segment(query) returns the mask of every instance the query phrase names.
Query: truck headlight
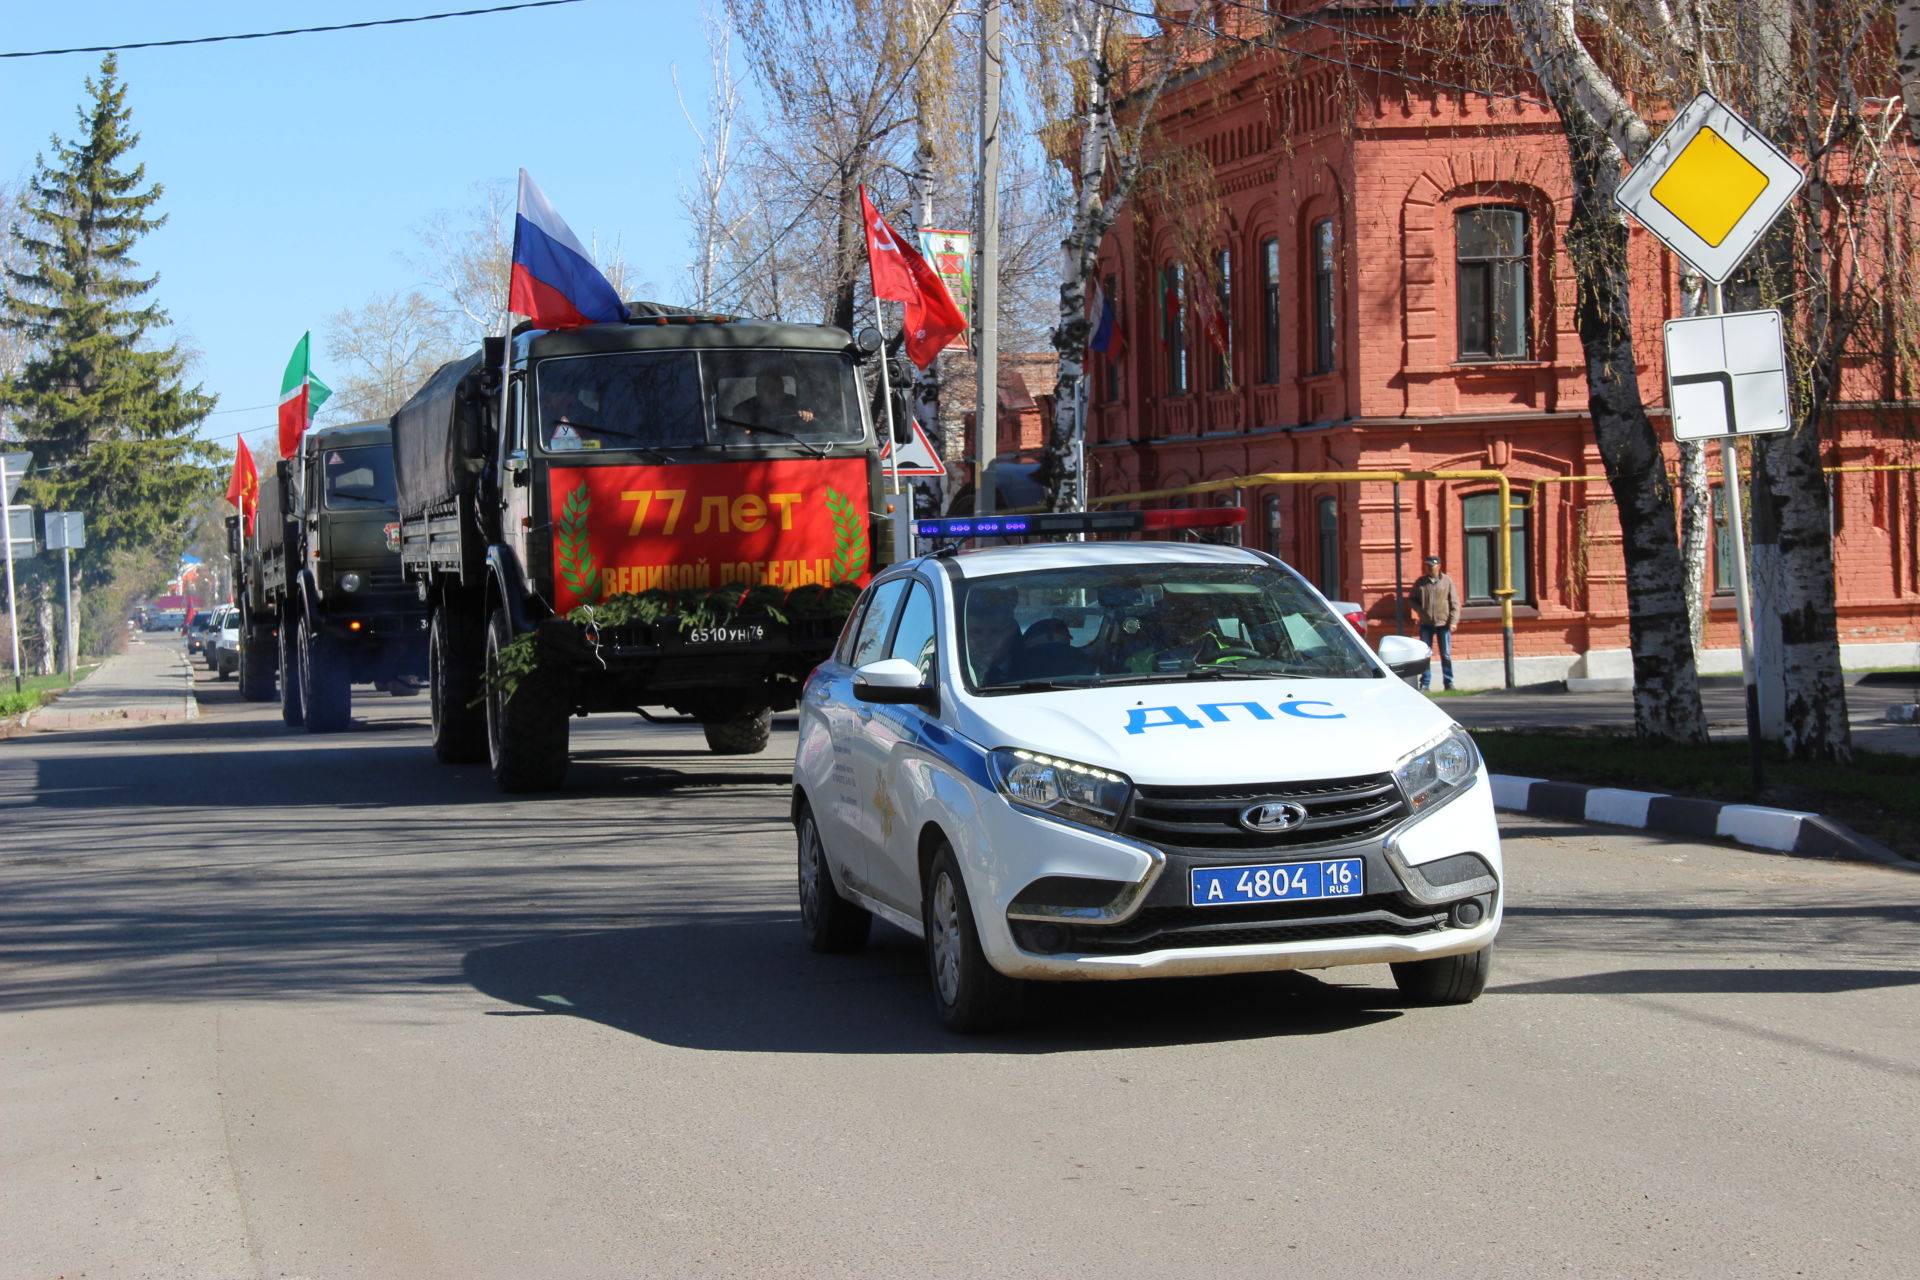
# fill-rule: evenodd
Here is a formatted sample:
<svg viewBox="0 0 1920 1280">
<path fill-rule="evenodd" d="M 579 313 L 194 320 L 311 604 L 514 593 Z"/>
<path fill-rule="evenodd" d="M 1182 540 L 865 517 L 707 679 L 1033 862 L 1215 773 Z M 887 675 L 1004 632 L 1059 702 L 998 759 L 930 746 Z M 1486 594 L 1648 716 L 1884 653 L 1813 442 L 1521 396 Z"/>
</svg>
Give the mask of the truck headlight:
<svg viewBox="0 0 1920 1280">
<path fill-rule="evenodd" d="M 1477 749 L 1465 729 L 1456 726 L 1444 736 L 1427 744 L 1401 760 L 1394 770 L 1395 778 L 1412 809 L 1418 811 L 1433 807 L 1436 803 L 1464 787 L 1474 777 L 1478 763 Z"/>
<path fill-rule="evenodd" d="M 356 592 L 361 588 L 363 580 L 361 575 L 356 572 L 347 572 L 342 574 L 338 580 L 340 588 L 347 593 Z"/>
<path fill-rule="evenodd" d="M 1108 830 L 1116 829 L 1131 791 L 1130 780 L 1117 773 L 1021 749 L 1000 748 L 989 755 L 990 771 L 1000 792 L 1014 804 L 1052 816 Z"/>
</svg>

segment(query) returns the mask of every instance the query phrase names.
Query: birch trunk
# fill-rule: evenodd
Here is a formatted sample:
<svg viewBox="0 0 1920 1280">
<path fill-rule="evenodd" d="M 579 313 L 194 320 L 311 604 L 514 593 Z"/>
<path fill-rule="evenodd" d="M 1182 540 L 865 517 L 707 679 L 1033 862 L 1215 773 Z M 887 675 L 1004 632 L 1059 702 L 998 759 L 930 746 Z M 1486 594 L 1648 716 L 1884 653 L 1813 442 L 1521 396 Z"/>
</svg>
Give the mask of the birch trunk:
<svg viewBox="0 0 1920 1280">
<path fill-rule="evenodd" d="M 1707 742 L 1691 637 L 1673 500 L 1660 449 L 1639 392 L 1632 338 L 1625 218 L 1612 201 L 1625 163 L 1615 133 L 1644 147 L 1646 129 L 1578 43 L 1570 0 L 1529 0 L 1510 9 L 1532 65 L 1560 117 L 1566 133 L 1574 193 L 1567 245 L 1579 285 L 1575 311 L 1589 382 L 1589 415 L 1619 513 L 1626 566 L 1636 732 L 1643 737 L 1688 744 Z"/>
<path fill-rule="evenodd" d="M 1710 554 L 1716 531 L 1709 479 L 1709 467 L 1706 448 L 1698 441 L 1683 441 L 1679 443 L 1681 496 L 1681 553 L 1686 586 L 1686 597 L 1691 641 L 1697 662 L 1705 650 L 1711 610 Z"/>
<path fill-rule="evenodd" d="M 937 458 L 946 458 L 945 437 L 940 415 L 941 357 L 937 355 L 923 368 L 915 368 L 911 398 L 913 419 L 925 434 Z M 936 150 L 924 108 L 919 115 L 910 190 L 918 230 L 924 231 L 932 228 Z M 921 509 L 935 515 L 944 509 L 944 483 L 940 476 L 915 480 L 916 515 Z"/>
</svg>

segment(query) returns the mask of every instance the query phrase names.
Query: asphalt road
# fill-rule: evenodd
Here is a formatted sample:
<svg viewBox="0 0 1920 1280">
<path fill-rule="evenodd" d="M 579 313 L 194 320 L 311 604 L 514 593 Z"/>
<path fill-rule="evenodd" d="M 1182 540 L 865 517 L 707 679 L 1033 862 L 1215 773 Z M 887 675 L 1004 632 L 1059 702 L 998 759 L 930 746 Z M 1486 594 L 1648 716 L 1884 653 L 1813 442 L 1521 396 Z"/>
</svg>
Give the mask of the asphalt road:
<svg viewBox="0 0 1920 1280">
<path fill-rule="evenodd" d="M 914 943 L 882 926 L 868 952 L 823 958 L 804 951 L 794 913 L 785 802 L 790 724 L 762 758 L 716 759 L 691 729 L 576 720 L 579 764 L 564 794 L 503 799 L 477 767 L 439 767 L 428 752 L 422 699 L 362 698 L 353 733 L 308 738 L 203 675 L 201 719 L 0 741 L 0 1277 L 1017 1276 L 1911 1276 L 1920 1253 L 1919 874 L 1821 863 L 1520 818 L 1507 831 L 1511 905 L 1493 990 L 1466 1009 L 1405 1008 L 1381 967 L 1238 979 L 1050 988 L 1030 1029 L 969 1041 L 937 1030 Z"/>
</svg>

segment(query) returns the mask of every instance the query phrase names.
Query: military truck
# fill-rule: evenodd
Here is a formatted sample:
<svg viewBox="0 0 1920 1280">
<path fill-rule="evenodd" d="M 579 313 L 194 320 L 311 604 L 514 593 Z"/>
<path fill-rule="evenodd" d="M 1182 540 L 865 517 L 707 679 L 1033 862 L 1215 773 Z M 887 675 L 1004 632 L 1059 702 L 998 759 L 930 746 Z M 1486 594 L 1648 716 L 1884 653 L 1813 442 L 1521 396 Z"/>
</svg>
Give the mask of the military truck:
<svg viewBox="0 0 1920 1280">
<path fill-rule="evenodd" d="M 428 678 L 435 754 L 445 763 L 486 760 L 503 791 L 552 790 L 565 780 L 572 715 L 665 708 L 700 721 L 714 753 L 747 755 L 766 748 L 772 713 L 794 707 L 805 675 L 827 655 L 890 530 L 880 502 L 878 448 L 861 374 L 879 340 L 870 332 L 861 345 L 836 328 L 699 316 L 656 304 L 634 303 L 632 321 L 554 331 L 523 328 L 441 368 L 393 418 L 403 566 L 430 610 Z"/>
<path fill-rule="evenodd" d="M 399 695 L 418 693 L 426 675 L 426 611 L 400 569 L 390 428 L 378 421 L 311 429 L 302 436 L 299 451 L 262 478 L 253 536 L 245 535 L 236 516 L 228 521 L 237 599 L 241 610 L 240 693 L 245 699 L 270 700 L 278 693 L 285 724 L 317 733 L 337 731 L 350 725 L 352 686 L 367 683 Z"/>
</svg>

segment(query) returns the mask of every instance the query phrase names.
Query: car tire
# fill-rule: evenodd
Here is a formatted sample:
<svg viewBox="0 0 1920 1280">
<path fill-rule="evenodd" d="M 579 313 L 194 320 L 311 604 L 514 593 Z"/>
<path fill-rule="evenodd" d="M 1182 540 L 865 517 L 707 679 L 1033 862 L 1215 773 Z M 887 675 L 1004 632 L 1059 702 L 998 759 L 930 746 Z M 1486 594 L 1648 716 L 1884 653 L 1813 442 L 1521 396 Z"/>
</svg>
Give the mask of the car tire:
<svg viewBox="0 0 1920 1280">
<path fill-rule="evenodd" d="M 482 690 L 474 655 L 483 652 L 482 638 L 471 614 L 442 605 L 433 611 L 429 634 L 428 674 L 432 748 L 438 761 L 448 764 L 477 763 L 489 759 L 485 708 L 476 704 Z"/>
<path fill-rule="evenodd" d="M 216 671 L 217 678 L 222 681 L 232 678 L 235 669 L 233 665 L 223 660 L 218 663 Z"/>
<path fill-rule="evenodd" d="M 298 655 L 300 671 L 300 689 L 303 720 L 308 733 L 328 733 L 343 730 L 350 725 L 350 688 L 343 656 L 334 652 L 334 645 L 314 627 L 310 620 L 303 617 L 298 628 Z"/>
<path fill-rule="evenodd" d="M 709 748 L 715 755 L 746 755 L 757 754 L 765 750 L 770 741 L 772 709 L 762 707 L 727 720 L 705 721 L 703 727 Z"/>
<path fill-rule="evenodd" d="M 304 704 L 300 688 L 300 667 L 296 645 L 298 624 L 284 624 L 281 629 L 276 646 L 279 690 L 283 722 L 293 729 L 304 725 Z"/>
<path fill-rule="evenodd" d="M 1425 1005 L 1450 1005 L 1471 1003 L 1483 993 L 1490 975 L 1493 946 L 1489 946 L 1477 951 L 1427 960 L 1394 963 L 1390 965 L 1397 988 L 1409 1001 Z"/>
<path fill-rule="evenodd" d="M 936 1014 L 943 1026 L 956 1033 L 971 1034 L 1001 1029 L 1017 1021 L 1024 1007 L 1026 983 L 997 972 L 984 956 L 967 890 L 951 848 L 943 843 L 935 852 L 928 869 L 922 893 L 923 930 Z"/>
<path fill-rule="evenodd" d="M 842 897 L 837 890 L 815 819 L 809 808 L 803 806 L 796 822 L 799 903 L 802 924 L 809 948 L 817 953 L 844 953 L 860 949 L 868 939 L 873 921 L 870 913 Z"/>
<path fill-rule="evenodd" d="M 524 793 L 557 790 L 562 786 L 568 766 L 569 740 L 569 699 L 564 681 L 547 672 L 537 671 L 521 677 L 510 697 L 489 682 L 484 700 L 488 758 L 497 787 L 505 793 Z M 490 617 L 487 636 L 487 671 L 494 671 L 498 653 L 514 638 L 505 610 L 496 609 Z"/>
</svg>

